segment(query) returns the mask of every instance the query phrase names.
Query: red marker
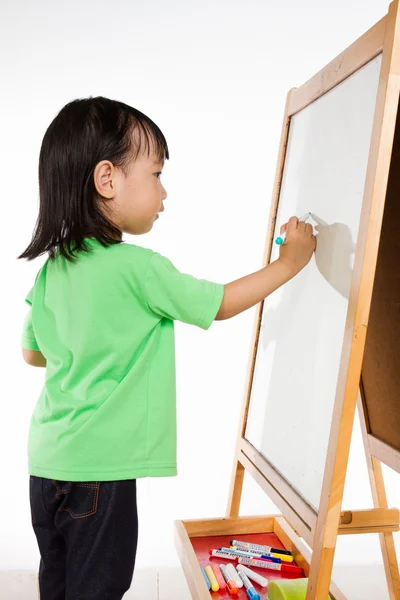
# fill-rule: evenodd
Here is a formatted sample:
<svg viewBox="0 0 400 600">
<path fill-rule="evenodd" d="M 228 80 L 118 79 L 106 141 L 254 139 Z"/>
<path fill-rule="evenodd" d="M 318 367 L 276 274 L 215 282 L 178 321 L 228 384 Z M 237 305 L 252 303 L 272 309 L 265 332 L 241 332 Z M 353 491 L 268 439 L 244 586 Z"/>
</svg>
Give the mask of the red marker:
<svg viewBox="0 0 400 600">
<path fill-rule="evenodd" d="M 264 568 L 272 570 L 290 573 L 295 574 L 303 574 L 303 569 L 294 565 L 273 563 L 267 560 L 259 558 L 252 558 L 243 556 L 238 558 L 238 563 L 246 565 L 256 567 Z"/>
</svg>

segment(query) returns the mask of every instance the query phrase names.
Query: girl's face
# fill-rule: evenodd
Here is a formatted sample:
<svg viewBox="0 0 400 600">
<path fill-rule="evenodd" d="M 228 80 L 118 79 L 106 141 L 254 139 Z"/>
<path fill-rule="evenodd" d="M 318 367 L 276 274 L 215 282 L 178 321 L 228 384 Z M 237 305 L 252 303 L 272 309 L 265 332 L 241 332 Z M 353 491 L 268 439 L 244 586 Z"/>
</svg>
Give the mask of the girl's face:
<svg viewBox="0 0 400 600">
<path fill-rule="evenodd" d="M 102 161 L 96 166 L 94 178 L 97 191 L 104 200 L 104 209 L 107 216 L 121 231 L 135 235 L 145 234 L 151 230 L 155 222 L 159 217 L 159 213 L 164 211 L 163 201 L 167 198 L 167 193 L 160 180 L 163 164 L 159 160 L 154 152 L 150 152 L 149 156 L 142 154 L 132 163 L 126 176 L 121 169 L 116 169 L 110 161 Z"/>
</svg>

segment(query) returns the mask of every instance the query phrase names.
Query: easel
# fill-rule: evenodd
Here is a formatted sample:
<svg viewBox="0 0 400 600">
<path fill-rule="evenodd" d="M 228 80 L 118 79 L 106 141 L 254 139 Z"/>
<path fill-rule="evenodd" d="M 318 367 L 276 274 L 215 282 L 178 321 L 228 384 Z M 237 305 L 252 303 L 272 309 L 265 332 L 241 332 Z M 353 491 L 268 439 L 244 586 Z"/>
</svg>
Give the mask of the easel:
<svg viewBox="0 0 400 600">
<path fill-rule="evenodd" d="M 382 461 L 400 473 L 400 440 L 397 448 L 385 442 L 385 438 L 374 435 L 373 394 L 366 390 L 362 379 L 359 407 L 364 443 L 374 504 L 374 509 L 341 512 L 343 493 L 356 405 L 359 393 L 365 345 L 368 358 L 374 353 L 374 340 L 367 340 L 367 329 L 375 278 L 379 274 L 378 252 L 388 187 L 389 174 L 400 94 L 400 21 L 399 0 L 390 5 L 389 14 L 304 85 L 288 92 L 276 174 L 264 264 L 268 263 L 270 259 L 291 117 L 343 81 L 382 52 L 382 62 L 363 202 L 344 340 L 323 485 L 319 508 L 316 512 L 245 437 L 251 390 L 263 309 L 262 303 L 255 321 L 246 392 L 242 408 L 226 519 L 176 522 L 176 544 L 193 598 L 202 600 L 210 597 L 202 577 L 190 538 L 215 535 L 274 531 L 286 548 L 293 550 L 297 562 L 309 579 L 306 600 L 325 599 L 329 594 L 336 600 L 346 599 L 330 580 L 338 534 L 379 533 L 390 600 L 400 600 L 400 577 L 392 533 L 400 529 L 399 510 L 388 508 L 381 466 Z M 238 517 L 245 470 L 249 473 L 281 511 L 283 516 L 242 518 Z M 394 288 L 391 293 L 400 295 L 400 290 Z M 373 318 L 380 313 L 376 310 L 370 313 Z M 303 541 L 312 548 L 312 555 Z"/>
</svg>

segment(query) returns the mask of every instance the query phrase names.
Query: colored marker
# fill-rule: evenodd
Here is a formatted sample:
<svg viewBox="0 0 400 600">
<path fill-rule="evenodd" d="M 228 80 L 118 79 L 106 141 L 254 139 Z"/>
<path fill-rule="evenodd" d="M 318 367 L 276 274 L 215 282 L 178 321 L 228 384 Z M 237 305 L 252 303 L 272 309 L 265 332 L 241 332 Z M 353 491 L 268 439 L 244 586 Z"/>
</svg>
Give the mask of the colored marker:
<svg viewBox="0 0 400 600">
<path fill-rule="evenodd" d="M 232 548 L 219 548 L 218 551 L 222 552 L 236 556 L 247 556 L 253 558 L 262 558 L 266 560 L 270 560 L 272 562 L 280 563 L 284 560 L 288 559 L 289 563 L 293 561 L 293 558 L 287 556 L 283 557 L 283 555 L 279 558 L 274 555 L 270 554 L 265 554 L 265 555 L 250 551 L 238 550 L 234 547 Z"/>
<path fill-rule="evenodd" d="M 262 558 L 270 560 L 273 562 L 286 562 L 291 563 L 294 561 L 293 556 L 284 555 L 282 554 L 270 553 L 266 553 L 259 556 Z"/>
<path fill-rule="evenodd" d="M 292 556 L 292 553 L 288 550 L 280 549 L 264 545 L 255 544 L 247 542 L 235 540 L 231 540 L 230 543 L 232 547 L 249 551 L 254 551 L 258 553 L 269 553 L 282 554 Z"/>
<path fill-rule="evenodd" d="M 238 589 L 234 581 L 232 581 L 228 572 L 226 569 L 225 565 L 221 564 L 220 567 L 221 572 L 224 579 L 229 593 L 233 595 L 238 593 Z"/>
<path fill-rule="evenodd" d="M 226 589 L 226 583 L 218 566 L 219 565 L 212 565 L 211 567 L 217 580 L 221 591 Z"/>
<path fill-rule="evenodd" d="M 225 566 L 231 578 L 235 583 L 238 589 L 243 587 L 243 582 L 239 576 L 239 575 L 235 568 L 232 564 L 229 564 Z"/>
<path fill-rule="evenodd" d="M 285 242 L 286 238 L 286 231 L 285 231 L 276 238 L 276 244 L 281 245 Z M 299 222 L 305 222 L 311 217 L 311 213 L 308 212 L 299 219 Z"/>
<path fill-rule="evenodd" d="M 254 581 L 262 587 L 266 587 L 268 584 L 268 580 L 252 570 L 246 566 L 238 563 L 237 567 L 238 573 L 242 572 L 246 574 L 248 578 Z"/>
<path fill-rule="evenodd" d="M 209 580 L 205 570 L 204 567 L 200 566 L 205 581 L 208 588 L 209 591 L 211 589 L 211 585 L 210 580 Z"/>
<path fill-rule="evenodd" d="M 235 561 L 238 559 L 238 555 L 236 555 L 232 553 L 223 552 L 219 550 L 213 549 L 215 550 L 210 550 L 209 553 L 211 556 L 216 557 L 222 558 L 226 560 L 231 560 Z"/>
<path fill-rule="evenodd" d="M 212 591 L 217 591 L 221 588 L 220 587 L 213 571 L 210 565 L 205 566 L 205 571 L 210 582 Z"/>
<path fill-rule="evenodd" d="M 302 568 L 292 565 L 283 564 L 279 564 L 273 563 L 264 559 L 254 559 L 247 557 L 241 557 L 237 559 L 239 563 L 250 566 L 264 568 L 272 570 L 290 573 L 295 574 L 302 574 L 303 572 Z"/>
<path fill-rule="evenodd" d="M 238 572 L 238 573 L 246 589 L 246 592 L 250 600 L 260 600 L 260 596 L 257 592 L 245 573 L 241 571 Z"/>
</svg>

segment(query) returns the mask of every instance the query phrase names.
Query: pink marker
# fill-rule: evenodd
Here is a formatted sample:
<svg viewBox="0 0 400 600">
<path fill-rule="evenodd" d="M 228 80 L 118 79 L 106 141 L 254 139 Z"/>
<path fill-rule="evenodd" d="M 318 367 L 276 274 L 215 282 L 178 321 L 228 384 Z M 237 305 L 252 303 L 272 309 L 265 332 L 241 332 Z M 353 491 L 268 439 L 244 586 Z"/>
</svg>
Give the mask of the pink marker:
<svg viewBox="0 0 400 600">
<path fill-rule="evenodd" d="M 214 573 L 220 588 L 220 590 L 225 590 L 226 588 L 226 583 L 223 577 L 219 567 L 216 565 L 211 565 L 211 567 Z"/>
</svg>

